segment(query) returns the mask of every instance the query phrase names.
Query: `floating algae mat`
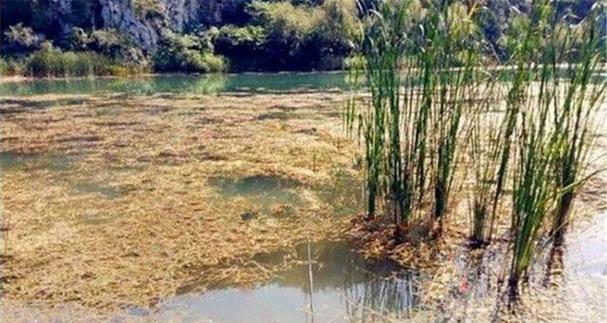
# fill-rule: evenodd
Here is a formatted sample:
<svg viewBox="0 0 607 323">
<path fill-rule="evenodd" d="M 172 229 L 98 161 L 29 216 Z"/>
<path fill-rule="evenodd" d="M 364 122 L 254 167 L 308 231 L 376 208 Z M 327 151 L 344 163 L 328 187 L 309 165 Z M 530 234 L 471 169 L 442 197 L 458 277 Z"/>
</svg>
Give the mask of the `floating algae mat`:
<svg viewBox="0 0 607 323">
<path fill-rule="evenodd" d="M 502 278 L 505 250 L 485 250 L 477 264 L 460 243 L 464 238 L 450 240 L 451 231 L 431 268 L 405 269 L 388 260 L 368 261 L 350 249 L 360 246 L 346 244 L 352 226 L 350 219 L 364 210 L 360 161 L 353 158 L 360 147 L 345 137 L 339 114 L 348 95 L 321 91 L 334 86 L 331 80 L 317 86 L 318 92 L 274 93 L 288 76 L 275 76 L 271 82 L 261 76 L 247 76 L 236 83 L 228 80 L 219 94 L 205 95 L 205 87 L 218 89 L 212 80 L 196 83 L 194 78 L 179 82 L 171 80 L 111 80 L 74 81 L 61 85 L 54 80 L 6 86 L 0 105 L 0 167 L 3 220 L 8 220 L 8 230 L 0 231 L 0 270 L 2 317 L 7 321 L 94 321 L 99 317 L 116 321 L 140 321 L 295 322 L 313 319 L 317 322 L 372 321 L 488 321 L 493 315 L 497 298 L 495 283 Z M 564 287 L 531 293 L 525 304 L 541 303 L 520 320 L 566 321 L 574 314 L 589 322 L 605 316 L 605 282 L 604 217 L 592 203 L 582 202 L 594 219 L 588 230 L 572 230 L 564 258 Z M 597 179 L 593 199 L 600 205 L 607 181 L 602 173 Z M 314 88 L 313 77 L 294 78 L 292 86 Z M 543 280 L 542 267 L 533 270 L 530 290 Z M 397 249 L 391 257 L 408 265 Z M 229 91 L 247 90 L 246 94 L 230 95 Z M 369 245 L 370 252 L 382 245 Z M 254 89 L 267 88 L 262 95 Z M 466 232 L 453 232 L 463 238 Z"/>
<path fill-rule="evenodd" d="M 344 241 L 332 242 L 305 243 L 295 246 L 294 250 L 260 254 L 255 257 L 260 263 L 280 263 L 289 260 L 297 263 L 271 281 L 248 288 L 227 287 L 213 289 L 201 294 L 184 294 L 161 303 L 155 311 L 154 316 L 163 320 L 197 321 L 201 319 L 220 322 L 300 322 L 314 320 L 321 322 L 358 322 L 391 319 L 404 319 L 418 304 L 418 273 L 401 268 L 394 261 L 367 261 L 351 250 Z M 311 252 L 308 259 L 308 247 Z"/>
</svg>

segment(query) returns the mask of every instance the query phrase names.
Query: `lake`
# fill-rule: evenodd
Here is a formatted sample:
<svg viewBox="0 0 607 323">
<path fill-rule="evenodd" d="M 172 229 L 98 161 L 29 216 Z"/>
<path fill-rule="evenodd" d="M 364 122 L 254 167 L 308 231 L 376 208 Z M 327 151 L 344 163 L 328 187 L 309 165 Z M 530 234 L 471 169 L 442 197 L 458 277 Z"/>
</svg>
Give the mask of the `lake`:
<svg viewBox="0 0 607 323">
<path fill-rule="evenodd" d="M 348 86 L 345 72 L 186 76 L 178 75 L 123 79 L 38 80 L 0 83 L 2 214 L 7 229 L 0 231 L 7 256 L 0 260 L 8 275 L 2 276 L 4 298 L 17 302 L 7 314 L 19 321 L 44 320 L 69 321 L 98 315 L 118 321 L 309 322 L 416 321 L 488 318 L 496 308 L 496 282 L 503 277 L 506 251 L 501 244 L 473 253 L 461 242 L 447 241 L 449 247 L 433 256 L 437 263 L 427 268 L 409 268 L 390 259 L 366 259 L 350 240 L 351 219 L 364 209 L 360 147 L 344 134 L 341 113 Z M 537 310 L 556 320 L 578 315 L 588 318 L 603 315 L 607 272 L 607 250 L 598 246 L 605 243 L 607 215 L 594 211 L 604 198 L 605 177 L 600 175 L 582 205 L 596 214 L 572 228 L 564 257 L 561 289 L 543 289 L 545 259 L 539 259 L 531 275 L 532 302 L 539 304 Z"/>
</svg>

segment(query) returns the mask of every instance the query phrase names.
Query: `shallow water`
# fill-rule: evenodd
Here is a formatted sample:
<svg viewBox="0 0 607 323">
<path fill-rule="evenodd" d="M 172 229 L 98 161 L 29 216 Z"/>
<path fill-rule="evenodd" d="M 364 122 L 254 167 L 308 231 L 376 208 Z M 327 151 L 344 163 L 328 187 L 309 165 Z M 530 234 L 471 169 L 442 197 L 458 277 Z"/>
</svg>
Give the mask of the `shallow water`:
<svg viewBox="0 0 607 323">
<path fill-rule="evenodd" d="M 390 261 L 377 262 L 365 261 L 362 257 L 351 250 L 346 242 L 324 242 L 309 244 L 311 262 L 308 262 L 308 244 L 301 244 L 291 252 L 285 251 L 259 255 L 255 257 L 260 264 L 281 262 L 288 258 L 299 263 L 282 273 L 272 281 L 249 288 L 237 288 L 233 287 L 217 288 L 201 294 L 183 294 L 161 303 L 154 314 L 162 320 L 175 320 L 190 322 L 206 319 L 211 321 L 226 322 L 358 322 L 388 318 L 403 319 L 420 303 L 417 294 L 418 273 L 407 270 Z"/>
<path fill-rule="evenodd" d="M 607 279 L 607 213 L 597 215 L 592 219 L 590 223 L 583 226 L 580 230 L 574 231 L 567 237 L 566 245 L 567 247 L 566 252 L 565 265 L 569 276 L 583 276 L 587 278 L 592 277 L 600 279 Z"/>
<path fill-rule="evenodd" d="M 69 169 L 73 164 L 73 158 L 65 155 L 55 154 L 49 154 L 31 153 L 27 154 L 23 153 L 17 153 L 5 151 L 0 151 L 0 169 L 5 170 L 11 169 L 34 168 L 43 168 L 52 171 L 64 171 Z"/>
<path fill-rule="evenodd" d="M 160 93 L 176 93 L 203 94 L 225 92 L 274 92 L 278 91 L 346 89 L 345 73 L 341 72 L 329 73 L 316 72 L 318 73 L 288 73 L 266 74 L 238 74 L 216 75 L 165 75 L 124 79 L 108 78 L 92 78 L 64 80 L 36 80 L 20 82 L 8 82 L 0 83 L 0 96 L 24 96 L 48 94 L 89 94 L 122 93 L 137 95 L 152 95 Z"/>
<path fill-rule="evenodd" d="M 347 81 L 347 72 L 338 72 L 281 73 L 216 74 L 198 75 L 160 75 L 131 78 L 91 78 L 46 80 L 42 79 L 14 82 L 0 82 L 0 96 L 25 96 L 49 94 L 97 94 L 118 93 L 136 95 L 153 95 L 163 93 L 203 94 L 229 92 L 254 92 L 258 93 L 271 92 L 345 90 L 351 88 Z M 501 79 L 506 80 L 511 77 L 511 73 L 506 70 L 496 71 Z M 596 81 L 605 81 L 605 75 L 601 74 L 596 77 Z M 561 73 L 565 75 L 566 71 L 562 69 Z"/>
<path fill-rule="evenodd" d="M 300 200 L 295 190 L 299 185 L 295 180 L 269 176 L 253 176 L 242 178 L 214 178 L 210 180 L 212 186 L 216 187 L 219 194 L 226 198 L 232 199 L 241 197 L 254 200 L 264 212 L 270 211 L 274 207 L 285 205 L 293 206 L 299 203 Z"/>
<path fill-rule="evenodd" d="M 285 258 L 297 260 L 298 264 L 280 274 L 272 281 L 252 287 L 216 286 L 204 293 L 185 293 L 163 301 L 154 308 L 132 308 L 128 311 L 131 316 L 157 316 L 163 321 L 199 321 L 204 318 L 221 322 L 293 322 L 314 320 L 319 322 L 382 321 L 387 317 L 399 319 L 408 317 L 411 312 L 426 306 L 420 298 L 420 281 L 429 279 L 416 272 L 401 268 L 390 262 L 368 262 L 355 253 L 343 242 L 326 242 L 311 244 L 312 264 L 312 285 L 307 254 L 307 243 L 292 249 L 256 255 L 253 260 L 262 264 L 283 263 Z M 0 95 L 33 95 L 49 93 L 126 93 L 140 95 L 150 95 L 158 93 L 199 93 L 241 91 L 257 91 L 324 90 L 345 87 L 344 73 L 314 74 L 233 75 L 223 76 L 166 76 L 127 80 L 106 79 L 42 81 L 0 84 Z M 271 176 L 255 176 L 238 178 L 224 177 L 211 178 L 210 183 L 217 194 L 227 199 L 244 199 L 255 201 L 263 213 L 282 205 L 297 207 L 303 202 L 302 191 L 310 190 L 329 206 L 331 215 L 352 215 L 361 209 L 361 185 L 346 173 L 337 173 L 333 183 L 320 187 L 308 187 L 294 180 Z M 580 292 L 571 296 L 572 301 L 607 302 L 607 214 L 596 216 L 592 223 L 568 235 L 564 271 L 565 279 Z M 78 156 L 55 154 L 21 154 L 4 151 L 0 153 L 0 171 L 44 170 L 59 178 L 76 169 L 81 161 Z M 502 254 L 487 254 L 480 262 L 463 257 L 456 269 L 473 290 L 472 297 L 483 300 L 495 290 L 497 266 L 502 265 Z M 115 202 L 126 192 L 112 184 L 112 175 L 87 174 L 82 181 L 64 181 L 56 183 L 69 187 L 68 194 L 83 195 L 93 199 Z M 103 223 L 114 216 L 101 210 L 86 211 L 82 217 L 88 223 Z M 456 291 L 446 302 L 457 300 L 460 282 L 454 279 L 446 285 Z M 581 281 L 589 282 L 601 292 L 584 290 Z M 111 112 L 118 114 L 122 111 L 117 108 Z"/>
</svg>

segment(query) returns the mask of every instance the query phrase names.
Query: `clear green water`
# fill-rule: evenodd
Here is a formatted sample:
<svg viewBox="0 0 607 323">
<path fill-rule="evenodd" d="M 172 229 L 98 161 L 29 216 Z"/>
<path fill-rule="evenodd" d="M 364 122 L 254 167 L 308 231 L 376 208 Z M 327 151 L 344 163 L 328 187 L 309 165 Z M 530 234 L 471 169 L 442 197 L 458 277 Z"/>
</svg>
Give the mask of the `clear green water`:
<svg viewBox="0 0 607 323">
<path fill-rule="evenodd" d="M 48 94 L 100 94 L 115 93 L 138 95 L 152 95 L 162 93 L 176 93 L 203 94 L 227 92 L 254 92 L 258 93 L 271 92 L 299 91 L 340 90 L 348 89 L 349 85 L 346 81 L 347 72 L 312 72 L 308 73 L 261 73 L 239 74 L 183 75 L 163 75 L 128 78 L 85 78 L 81 79 L 33 80 L 21 82 L 8 82 L 0 83 L 0 96 L 24 96 Z M 512 74 L 509 70 L 496 71 L 498 78 L 504 81 L 510 79 Z M 604 82 L 607 77 L 606 73 L 602 72 L 594 78 L 598 82 Z M 564 76 L 568 72 L 563 69 L 560 73 Z"/>
<path fill-rule="evenodd" d="M 122 79 L 110 78 L 70 79 L 62 80 L 38 80 L 19 82 L 8 82 L 0 83 L 0 96 L 24 96 L 48 94 L 89 94 L 122 93 L 137 95 L 152 95 L 162 93 L 187 93 L 201 94 L 225 92 L 273 92 L 303 90 L 313 91 L 317 90 L 346 89 L 345 73 L 340 72 L 330 73 L 315 73 L 246 74 L 210 75 L 168 75 Z"/>
<path fill-rule="evenodd" d="M 47 169 L 56 172 L 66 171 L 72 166 L 73 162 L 72 158 L 64 155 L 52 154 L 45 154 L 33 153 L 29 154 L 21 153 L 16 153 L 5 151 L 0 151 L 0 170 L 4 171 L 14 169 L 21 169 L 25 168 L 32 169 Z"/>
</svg>

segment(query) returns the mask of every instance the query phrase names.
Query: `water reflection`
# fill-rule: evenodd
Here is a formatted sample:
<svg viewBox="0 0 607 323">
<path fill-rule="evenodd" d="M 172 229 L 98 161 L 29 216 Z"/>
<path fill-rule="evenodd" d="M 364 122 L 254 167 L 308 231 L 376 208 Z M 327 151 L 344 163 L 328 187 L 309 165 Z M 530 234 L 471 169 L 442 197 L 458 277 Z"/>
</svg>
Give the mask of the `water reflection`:
<svg viewBox="0 0 607 323">
<path fill-rule="evenodd" d="M 123 93 L 135 95 L 153 95 L 161 93 L 175 93 L 204 94 L 224 92 L 268 92 L 302 90 L 346 89 L 345 73 L 280 73 L 278 74 L 226 74 L 188 75 L 166 75 L 149 77 L 127 78 L 96 78 L 52 80 L 35 80 L 19 82 L 6 82 L 0 83 L 0 96 L 23 96 L 49 94 L 84 94 Z"/>
<path fill-rule="evenodd" d="M 313 72 L 309 73 L 281 73 L 217 74 L 193 75 L 169 75 L 147 76 L 132 78 L 91 78 L 46 80 L 42 79 L 14 82 L 0 82 L 0 96 L 23 96 L 49 94 L 82 94 L 123 93 L 135 95 L 154 95 L 160 93 L 181 93 L 202 94 L 226 92 L 254 92 L 258 93 L 271 92 L 298 91 L 345 90 L 350 88 L 346 80 L 347 72 Z M 500 80 L 506 81 L 512 78 L 512 72 L 506 69 L 495 72 Z M 597 82 L 602 82 L 606 79 L 604 74 L 598 74 L 593 80 Z M 566 69 L 560 69 L 560 75 L 564 76 L 568 73 Z"/>
<path fill-rule="evenodd" d="M 231 287 L 215 289 L 203 294 L 188 294 L 178 296 L 161 304 L 158 309 L 158 313 L 162 319 L 177 319 L 185 322 L 198 321 L 202 318 L 214 321 L 225 322 L 351 322 L 384 321 L 389 318 L 400 319 L 406 318 L 419 302 L 417 282 L 420 276 L 415 272 L 406 270 L 391 261 L 369 262 L 351 250 L 345 242 L 325 242 L 311 244 L 308 258 L 308 244 L 298 245 L 294 250 L 260 254 L 255 257 L 256 261 L 267 264 L 284 262 L 287 258 L 297 263 L 273 281 L 250 289 L 244 289 Z"/>
</svg>

